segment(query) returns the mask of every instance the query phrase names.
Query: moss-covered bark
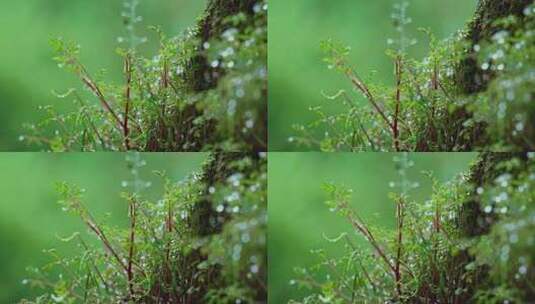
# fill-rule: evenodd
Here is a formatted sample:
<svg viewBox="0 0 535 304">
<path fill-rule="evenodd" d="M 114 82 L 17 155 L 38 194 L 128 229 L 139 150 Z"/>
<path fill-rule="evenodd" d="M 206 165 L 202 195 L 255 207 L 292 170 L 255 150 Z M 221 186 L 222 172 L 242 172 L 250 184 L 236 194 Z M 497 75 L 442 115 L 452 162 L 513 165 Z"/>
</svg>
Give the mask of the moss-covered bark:
<svg viewBox="0 0 535 304">
<path fill-rule="evenodd" d="M 202 179 L 205 186 L 204 192 L 208 195 L 210 187 L 215 187 L 219 184 L 224 184 L 227 178 L 232 174 L 237 173 L 235 168 L 232 167 L 233 162 L 237 161 L 247 156 L 247 153 L 215 153 L 212 160 L 206 164 L 203 170 L 203 175 Z M 224 221 L 218 221 L 219 214 L 215 211 L 213 207 L 215 203 L 206 199 L 203 199 L 197 203 L 197 207 L 193 215 L 194 222 L 192 224 L 198 235 L 203 236 L 210 235 L 221 231 Z M 246 167 L 246 171 L 254 170 L 256 166 Z M 241 172 L 244 174 L 248 175 L 252 172 Z M 250 155 L 256 159 L 258 156 Z"/>
<path fill-rule="evenodd" d="M 203 53 L 203 47 L 204 43 L 217 38 L 230 26 L 225 22 L 227 18 L 239 14 L 251 17 L 254 13 L 254 6 L 259 2 L 255 0 L 209 0 L 205 11 L 197 24 L 197 32 L 194 39 L 199 40 L 198 53 L 190 58 L 184 73 L 184 77 L 187 89 L 194 93 L 200 93 L 217 87 L 219 79 L 225 74 L 220 67 L 211 67 L 206 57 Z M 161 121 L 155 121 L 145 150 L 152 151 L 199 151 L 206 147 L 224 139 L 216 137 L 216 130 L 218 122 L 214 119 L 207 120 L 203 119 L 200 125 L 196 120 L 203 117 L 203 111 L 195 104 L 191 104 L 182 109 L 176 111 L 173 119 L 177 122 L 172 130 Z M 259 107 L 261 112 L 266 113 L 256 122 L 255 132 L 243 139 L 249 151 L 266 151 L 267 135 L 267 89 L 261 93 L 263 102 Z M 240 26 L 240 30 L 253 25 L 254 18 L 248 18 Z M 236 126 L 236 132 L 240 134 L 242 126 Z"/>
<path fill-rule="evenodd" d="M 420 283 L 416 292 L 410 300 L 403 303 L 474 303 L 477 293 L 482 290 L 494 289 L 497 283 L 490 278 L 488 266 L 478 266 L 475 270 L 469 269 L 468 265 L 473 263 L 476 259 L 473 252 L 465 248 L 457 248 L 460 249 L 444 259 L 439 260 L 442 265 L 433 265 L 432 269 L 448 269 L 448 272 L 436 277 L 431 276 L 430 279 Z M 493 185 L 497 177 L 507 172 L 516 176 L 526 169 L 527 155 L 518 153 L 481 153 L 471 168 L 466 182 L 473 191 L 465 203 L 464 201 L 455 221 L 461 233 L 456 238 L 468 240 L 474 240 L 489 233 L 493 224 L 498 220 L 495 214 L 485 213 L 482 206 L 481 197 L 477 193 L 478 188 L 486 188 Z M 514 159 L 521 162 L 515 172 L 507 171 L 503 164 Z M 464 290 L 457 295 L 452 294 L 458 289 Z M 448 294 L 444 294 L 444 290 L 449 290 Z M 432 264 L 437 261 L 428 261 Z"/>
<path fill-rule="evenodd" d="M 219 36 L 226 30 L 228 25 L 224 22 L 227 17 L 241 13 L 251 17 L 254 13 L 254 6 L 259 2 L 256 0 L 210 0 L 204 16 L 199 23 L 199 30 L 198 37 L 202 43 Z M 192 59 L 191 69 L 189 74 L 192 88 L 196 91 L 202 91 L 213 88 L 217 85 L 218 80 L 222 75 L 220 69 L 210 67 L 205 56 L 199 55 Z M 267 136 L 267 113 L 268 109 L 267 104 L 267 89 L 262 92 L 263 104 L 259 106 L 262 112 L 266 114 L 260 117 L 260 121 L 257 122 L 257 132 L 246 138 L 248 145 L 252 147 L 251 151 L 266 151 Z M 241 25 L 242 29 L 253 24 L 245 23 Z M 241 127 L 237 126 L 236 132 L 240 132 Z M 254 19 L 249 18 L 249 23 Z"/>
<path fill-rule="evenodd" d="M 459 225 L 464 232 L 465 236 L 470 237 L 481 235 L 487 233 L 492 223 L 484 213 L 479 197 L 476 192 L 477 188 L 486 186 L 492 184 L 498 176 L 504 173 L 502 168 L 497 165 L 503 162 L 515 158 L 522 161 L 526 161 L 526 154 L 516 153 L 494 153 L 488 152 L 480 155 L 479 159 L 471 169 L 469 183 L 474 186 L 473 192 L 470 200 L 465 202 L 459 220 Z"/>
<path fill-rule="evenodd" d="M 514 159 L 521 162 L 515 172 L 507 171 L 516 176 L 526 169 L 525 162 L 527 162 L 527 157 L 525 153 L 494 153 L 488 152 L 481 154 L 476 162 L 470 170 L 467 183 L 471 185 L 472 191 L 469 199 L 463 203 L 461 210 L 458 216 L 457 222 L 459 229 L 463 234 L 458 237 L 468 239 L 476 237 L 480 237 L 489 233 L 493 224 L 497 219 L 496 215 L 490 215 L 484 212 L 480 197 L 477 193 L 477 189 L 492 186 L 495 182 L 496 178 L 506 172 L 506 169 L 503 164 Z M 469 271 L 467 265 L 475 261 L 475 256 L 469 250 L 460 248 L 460 251 L 445 261 L 450 265 L 447 269 L 454 269 L 451 274 L 453 283 L 452 287 L 458 286 L 466 289 L 461 298 L 456 298 L 462 303 L 467 303 L 474 299 L 477 292 L 482 288 L 488 289 L 496 287 L 494 282 L 489 278 L 489 267 L 481 266 L 475 271 Z M 442 284 L 445 282 L 437 282 L 433 284 Z"/>
<path fill-rule="evenodd" d="M 489 41 L 494 34 L 503 29 L 495 24 L 497 20 L 511 15 L 523 19 L 523 9 L 533 1 L 529 0 L 481 0 L 478 4 L 476 12 L 472 21 L 467 25 L 467 34 L 466 38 L 468 42 L 467 53 L 469 54 L 460 62 L 456 65 L 455 82 L 458 91 L 462 94 L 467 95 L 476 94 L 485 90 L 488 84 L 493 79 L 493 72 L 482 70 L 478 62 L 476 52 L 474 47 L 484 41 Z M 467 119 L 472 118 L 472 114 L 462 108 L 447 116 L 446 120 L 441 125 L 446 138 L 458 138 L 459 140 L 446 145 L 446 150 L 452 150 L 455 146 L 460 147 L 464 151 L 472 151 L 475 147 L 479 147 L 488 145 L 488 139 L 485 132 L 487 125 L 482 122 L 477 123 L 471 127 L 463 127 L 462 131 L 454 126 L 462 125 Z"/>
<path fill-rule="evenodd" d="M 523 9 L 533 1 L 530 0 L 481 0 L 478 5 L 473 21 L 468 26 L 467 40 L 470 42 L 468 51 L 470 55 L 457 66 L 457 77 L 456 81 L 459 87 L 460 91 L 466 94 L 473 94 L 484 90 L 492 77 L 490 73 L 482 71 L 477 62 L 475 52 L 473 47 L 485 40 L 489 40 L 496 33 L 503 29 L 493 23 L 497 20 L 512 15 L 522 19 L 524 18 Z"/>
<path fill-rule="evenodd" d="M 217 122 L 213 120 L 204 121 L 201 125 L 194 125 L 194 121 L 203 115 L 202 111 L 198 109 L 196 105 L 188 105 L 183 109 L 178 111 L 175 115 L 174 119 L 177 123 L 177 128 L 170 130 L 165 125 L 164 121 L 155 121 L 151 131 L 146 149 L 148 151 L 198 151 L 208 144 L 212 144 L 217 140 L 214 137 L 215 129 Z M 203 16 L 197 24 L 198 32 L 195 38 L 201 41 L 198 49 L 202 51 L 202 44 L 215 36 L 215 33 L 220 33 L 223 29 L 222 20 L 239 12 L 235 9 L 231 11 L 230 6 L 225 5 L 224 1 L 210 0 Z M 216 84 L 215 71 L 211 69 L 205 56 L 200 53 L 192 58 L 184 74 L 188 85 L 193 92 L 201 92 L 213 88 Z M 195 143 L 187 147 L 183 145 L 187 143 Z M 161 143 L 165 143 L 166 147 Z M 217 22 L 211 20 L 218 20 Z"/>
<path fill-rule="evenodd" d="M 210 188 L 220 187 L 226 184 L 228 178 L 233 174 L 240 173 L 247 177 L 259 173 L 261 159 L 257 153 L 214 153 L 211 158 L 204 166 L 200 178 L 203 186 L 201 198 L 195 205 L 188 223 L 191 229 L 193 240 L 202 239 L 222 232 L 223 226 L 231 220 L 231 216 L 225 213 L 217 212 L 214 207 L 218 203 L 211 200 L 210 195 Z M 150 294 L 146 298 L 142 299 L 142 303 L 154 303 L 155 298 L 164 303 L 180 303 L 189 304 L 206 302 L 206 294 L 211 290 L 225 287 L 223 270 L 221 265 L 209 265 L 201 271 L 197 267 L 202 261 L 207 261 L 208 257 L 200 248 L 181 256 L 170 257 L 182 264 L 181 272 L 173 275 L 167 272 L 164 264 L 161 271 L 163 275 L 158 281 L 152 283 Z M 164 290 L 161 286 L 173 286 L 172 278 L 180 278 L 193 288 L 191 293 L 187 295 L 177 295 L 168 290 Z M 265 303 L 267 299 L 267 290 L 264 282 L 255 282 L 248 286 L 257 303 Z M 248 165 L 240 166 L 236 163 L 246 159 L 251 160 Z M 225 248 L 226 252 L 233 248 Z M 268 270 L 262 269 L 263 274 Z"/>
<path fill-rule="evenodd" d="M 225 18 L 241 13 L 248 15 L 253 15 L 253 7 L 257 0 L 210 0 L 203 18 L 199 21 L 197 38 L 200 40 L 201 44 L 217 37 L 226 30 Z M 220 75 L 217 68 L 211 68 L 203 54 L 193 57 L 190 68 L 187 74 L 188 75 L 190 84 L 193 90 L 198 91 L 203 91 L 212 88 L 217 84 L 217 80 Z"/>
<path fill-rule="evenodd" d="M 477 53 L 474 47 L 484 41 L 490 41 L 492 36 L 505 28 L 495 24 L 497 20 L 509 16 L 514 16 L 520 20 L 517 26 L 521 27 L 525 16 L 522 12 L 526 6 L 532 3 L 532 0 L 480 0 L 472 21 L 467 25 L 465 38 L 467 43 L 466 51 L 467 55 L 459 62 L 455 64 L 455 74 L 454 78 L 455 90 L 461 95 L 473 95 L 485 91 L 495 72 L 482 70 L 477 59 Z M 473 118 L 473 114 L 465 107 L 459 107 L 452 112 L 448 109 L 444 109 L 445 113 L 439 121 L 434 121 L 424 128 L 426 130 L 418 140 L 417 151 L 424 151 L 436 150 L 445 151 L 473 151 L 479 147 L 486 147 L 491 144 L 486 132 L 488 125 L 484 122 L 477 122 L 470 126 L 464 126 L 465 121 Z M 505 142 L 513 141 L 503 138 Z M 521 148 L 522 144 L 515 143 Z M 509 28 L 508 30 L 517 30 Z M 436 147 L 437 143 L 441 145 Z"/>
</svg>

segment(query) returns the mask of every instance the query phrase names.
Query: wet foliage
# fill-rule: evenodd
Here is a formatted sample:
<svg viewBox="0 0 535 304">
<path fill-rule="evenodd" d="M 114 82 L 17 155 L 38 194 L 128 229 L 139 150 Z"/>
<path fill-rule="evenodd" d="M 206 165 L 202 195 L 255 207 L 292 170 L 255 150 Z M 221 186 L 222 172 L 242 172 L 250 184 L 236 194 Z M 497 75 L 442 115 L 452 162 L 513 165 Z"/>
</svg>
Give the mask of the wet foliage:
<svg viewBox="0 0 535 304">
<path fill-rule="evenodd" d="M 266 149 L 267 135 L 267 2 L 262 0 L 256 1 L 245 1 L 243 5 L 227 2 L 209 1 L 205 14 L 199 18 L 199 23 L 178 36 L 168 37 L 157 27 L 152 27 L 154 35 L 149 39 L 159 39 L 159 52 L 149 59 L 138 53 L 137 47 L 148 40 L 144 37 L 139 37 L 136 30 L 142 21 L 135 8 L 141 3 L 137 0 L 127 0 L 123 14 L 127 35 L 117 38 L 121 46 L 116 52 L 124 61 L 124 83 L 117 84 L 106 81 L 105 72 L 94 73 L 79 60 L 81 48 L 77 43 L 59 38 L 51 40 L 58 66 L 71 72 L 79 79 L 84 90 L 73 88 L 63 93 L 56 93 L 57 97 L 74 103 L 74 111 L 66 113 L 51 105 L 41 107 L 45 117 L 43 121 L 25 126 L 26 132 L 19 138 L 36 148 L 48 151 L 119 151 L 123 150 L 150 151 L 262 151 Z"/>
<path fill-rule="evenodd" d="M 399 37 L 388 40 L 389 48 L 387 52 L 393 63 L 393 85 L 374 84 L 370 77 L 362 77 L 351 57 L 351 51 L 340 42 L 329 40 L 322 43 L 328 68 L 344 75 L 353 88 L 352 92 L 343 90 L 333 94 L 324 94 L 329 101 L 342 104 L 345 110 L 341 112 L 328 112 L 321 107 L 310 108 L 318 118 L 309 124 L 295 126 L 296 134 L 288 140 L 309 148 L 327 151 L 524 151 L 533 149 L 533 95 L 535 64 L 535 53 L 533 37 L 535 6 L 529 1 L 481 1 L 477 15 L 465 30 L 456 33 L 444 41 L 439 41 L 428 30 L 420 29 L 429 36 L 429 55 L 422 60 L 411 59 L 407 54 L 407 49 L 417 41 L 410 37 L 409 25 L 413 22 L 408 15 L 408 2 L 402 1 L 395 8 L 392 18 Z M 504 7 L 495 8 L 502 2 Z M 325 133 L 321 138 L 317 133 Z"/>
<path fill-rule="evenodd" d="M 84 189 L 68 183 L 58 183 L 58 190 L 62 198 L 59 203 L 64 211 L 75 215 L 83 221 L 94 240 L 88 241 L 87 234 L 76 233 L 60 241 L 71 243 L 78 248 L 79 254 L 75 256 L 64 256 L 55 249 L 45 250 L 50 256 L 50 262 L 42 267 L 29 269 L 31 276 L 22 283 L 43 290 L 43 295 L 33 300 L 24 300 L 19 303 L 233 303 L 267 303 L 266 248 L 267 206 L 266 193 L 267 189 L 266 158 L 265 154 L 214 154 L 207 162 L 202 172 L 194 172 L 186 179 L 178 182 L 169 180 L 163 172 L 154 172 L 162 178 L 164 190 L 159 200 L 154 201 L 144 198 L 143 189 L 150 186 L 140 178 L 138 170 L 145 164 L 138 154 L 130 154 L 128 163 L 133 175 L 132 180 L 121 182 L 129 191 L 122 193 L 128 211 L 129 227 L 113 227 L 105 224 L 91 213 L 90 204 L 84 201 Z"/>
<path fill-rule="evenodd" d="M 318 256 L 318 265 L 297 270 L 299 277 L 289 283 L 310 290 L 310 295 L 301 300 L 289 303 L 510 303 L 528 303 L 535 299 L 535 287 L 532 283 L 535 275 L 535 235 L 533 231 L 535 223 L 535 155 L 482 155 L 469 172 L 460 175 L 449 182 L 444 183 L 436 181 L 429 172 L 425 175 L 433 181 L 433 193 L 429 199 L 422 202 L 411 199 L 410 192 L 418 183 L 407 180 L 407 172 L 413 164 L 407 155 L 394 157 L 400 180 L 389 183 L 396 191 L 390 195 L 396 207 L 396 228 L 386 229 L 368 224 L 367 220 L 359 216 L 359 211 L 350 205 L 352 190 L 339 185 L 327 184 L 325 188 L 329 197 L 327 205 L 333 212 L 350 223 L 353 229 L 326 241 L 342 244 L 343 253 L 335 256 L 321 249 L 314 251 Z M 365 240 L 365 245 L 359 244 L 359 240 Z"/>
</svg>

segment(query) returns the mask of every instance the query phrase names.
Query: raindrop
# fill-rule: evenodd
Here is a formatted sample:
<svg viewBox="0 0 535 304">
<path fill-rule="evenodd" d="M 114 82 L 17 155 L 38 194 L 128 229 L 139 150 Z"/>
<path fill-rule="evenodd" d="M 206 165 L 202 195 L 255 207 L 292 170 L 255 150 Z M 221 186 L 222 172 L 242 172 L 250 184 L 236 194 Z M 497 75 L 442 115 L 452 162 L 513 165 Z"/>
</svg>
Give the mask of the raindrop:
<svg viewBox="0 0 535 304">
<path fill-rule="evenodd" d="M 259 272 L 259 268 L 258 265 L 255 264 L 250 267 L 250 271 L 253 273 L 257 273 Z"/>
</svg>

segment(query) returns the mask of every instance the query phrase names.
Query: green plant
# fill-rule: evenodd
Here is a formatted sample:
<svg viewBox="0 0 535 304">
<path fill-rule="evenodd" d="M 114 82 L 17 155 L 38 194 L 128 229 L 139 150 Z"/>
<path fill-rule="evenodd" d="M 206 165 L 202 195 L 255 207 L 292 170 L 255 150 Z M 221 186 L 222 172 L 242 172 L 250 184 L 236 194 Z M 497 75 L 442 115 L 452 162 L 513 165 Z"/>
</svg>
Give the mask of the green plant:
<svg viewBox="0 0 535 304">
<path fill-rule="evenodd" d="M 267 27 L 267 2 L 263 0 L 248 0 L 239 5 L 211 0 L 204 16 L 200 17 L 197 25 L 174 37 L 167 37 L 158 27 L 152 27 L 161 44 L 158 52 L 153 58 L 145 58 L 135 49 L 147 39 L 138 36 L 136 28 L 141 19 L 136 12 L 138 0 L 125 1 L 124 21 L 128 35 L 119 38 L 119 42 L 127 44 L 116 51 L 124 60 L 124 84 L 114 84 L 106 82 L 104 73 L 93 74 L 79 59 L 80 47 L 77 43 L 60 38 L 51 40 L 59 67 L 67 69 L 79 78 L 87 92 L 72 88 L 64 94 L 56 94 L 59 98 L 73 100 L 76 110 L 68 113 L 59 112 L 52 106 L 41 107 L 47 116 L 41 123 L 26 125 L 27 133 L 19 138 L 45 150 L 58 151 L 126 151 L 130 150 L 147 151 L 205 151 L 217 149 L 229 151 L 263 151 L 266 146 L 266 137 Z"/>
<path fill-rule="evenodd" d="M 141 180 L 138 170 L 145 164 L 138 154 L 129 155 L 129 166 L 134 178 L 122 184 L 133 190 L 122 194 L 128 206 L 129 227 L 111 227 L 101 223 L 91 212 L 83 201 L 84 190 L 74 185 L 60 182 L 58 189 L 62 197 L 60 203 L 63 209 L 80 217 L 92 235 L 97 238 L 99 246 L 93 246 L 82 234 L 76 233 L 62 241 L 76 243 L 80 251 L 78 256 L 64 257 L 54 249 L 46 251 L 51 255 L 50 263 L 41 268 L 30 268 L 31 277 L 22 283 L 44 289 L 44 294 L 32 301 L 24 300 L 20 303 L 266 303 L 266 241 L 265 237 L 267 222 L 266 179 L 266 165 L 265 154 L 214 154 L 207 162 L 202 172 L 194 173 L 183 181 L 174 182 L 166 178 L 164 172 L 154 172 L 162 177 L 165 189 L 160 200 L 152 201 L 144 198 L 142 192 L 147 183 Z M 53 271 L 60 272 L 59 278 L 53 279 L 51 275 Z"/>
<path fill-rule="evenodd" d="M 406 50 L 417 41 L 410 38 L 407 27 L 412 21 L 407 15 L 408 1 L 399 1 L 392 16 L 399 38 L 387 40 L 391 48 L 386 52 L 394 64 L 394 86 L 374 84 L 359 74 L 349 58 L 350 49 L 342 44 L 332 40 L 322 42 L 322 48 L 326 54 L 325 61 L 329 67 L 344 75 L 352 86 L 355 92 L 340 91 L 332 96 L 324 95 L 327 99 L 341 103 L 346 110 L 339 113 L 331 113 L 318 106 L 310 108 L 319 118 L 309 124 L 295 126 L 298 136 L 289 137 L 291 142 L 325 151 L 466 151 L 481 150 L 504 151 L 526 151 L 534 148 L 532 117 L 534 54 L 533 28 L 535 24 L 532 1 L 503 1 L 495 2 L 481 1 L 479 19 L 475 19 L 465 31 L 460 31 L 444 41 L 439 41 L 427 30 L 422 29 L 429 37 L 429 55 L 420 61 L 409 57 Z M 316 130 L 324 132 L 324 138 L 317 138 Z M 484 20 L 483 16 L 493 16 L 494 20 Z M 490 13 L 491 8 L 499 13 Z M 499 14 L 512 12 L 505 16 Z"/>
<path fill-rule="evenodd" d="M 321 261 L 315 266 L 298 270 L 299 278 L 290 283 L 311 290 L 310 295 L 301 300 L 289 303 L 528 303 L 535 298 L 535 287 L 532 283 L 535 275 L 534 261 L 535 237 L 533 233 L 535 214 L 535 168 L 534 155 L 482 155 L 469 174 L 464 173 L 448 183 L 441 183 L 434 179 L 431 173 L 426 173 L 433 181 L 433 193 L 429 200 L 417 202 L 410 198 L 410 190 L 418 184 L 406 179 L 406 172 L 411 165 L 408 155 L 395 158 L 400 180 L 390 185 L 400 190 L 390 195 L 396 207 L 396 228 L 386 229 L 369 225 L 350 204 L 351 190 L 339 185 L 327 184 L 325 188 L 329 196 L 328 207 L 351 224 L 353 230 L 328 241 L 343 244 L 343 255 L 331 256 L 323 250 L 315 251 Z M 366 246 L 357 245 L 356 237 L 366 240 Z"/>
</svg>

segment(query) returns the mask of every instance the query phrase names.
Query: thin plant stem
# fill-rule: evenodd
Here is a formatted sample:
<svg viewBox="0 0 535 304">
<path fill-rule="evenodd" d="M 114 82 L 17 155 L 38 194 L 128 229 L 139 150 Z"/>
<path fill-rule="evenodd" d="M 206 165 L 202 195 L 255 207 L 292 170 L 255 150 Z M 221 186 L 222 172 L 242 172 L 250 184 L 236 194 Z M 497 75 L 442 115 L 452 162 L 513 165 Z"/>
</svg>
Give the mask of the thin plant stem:
<svg viewBox="0 0 535 304">
<path fill-rule="evenodd" d="M 130 150 L 129 127 L 129 113 L 131 101 L 131 92 L 132 72 L 132 68 L 131 63 L 130 54 L 126 54 L 124 65 L 126 81 L 125 96 L 125 102 L 124 119 L 123 124 L 124 144 L 126 150 Z"/>
<path fill-rule="evenodd" d="M 396 84 L 395 107 L 394 119 L 392 128 L 394 143 L 394 145 L 396 152 L 400 152 L 399 127 L 398 125 L 399 121 L 400 112 L 401 96 L 402 74 L 402 58 L 398 55 L 395 61 Z"/>
<path fill-rule="evenodd" d="M 401 297 L 402 291 L 402 280 L 401 265 L 403 242 L 403 237 L 404 215 L 404 206 L 403 199 L 400 198 L 397 202 L 396 206 L 397 228 L 397 252 L 395 262 L 395 272 L 396 290 L 399 298 Z"/>
<path fill-rule="evenodd" d="M 136 218 L 136 200 L 132 197 L 129 201 L 129 208 L 130 224 L 131 222 L 130 229 L 129 248 L 128 263 L 128 267 L 127 271 L 128 275 L 128 280 L 130 296 L 130 299 L 134 299 L 134 290 L 133 279 L 134 281 L 133 265 L 135 245 L 135 240 Z"/>
</svg>

